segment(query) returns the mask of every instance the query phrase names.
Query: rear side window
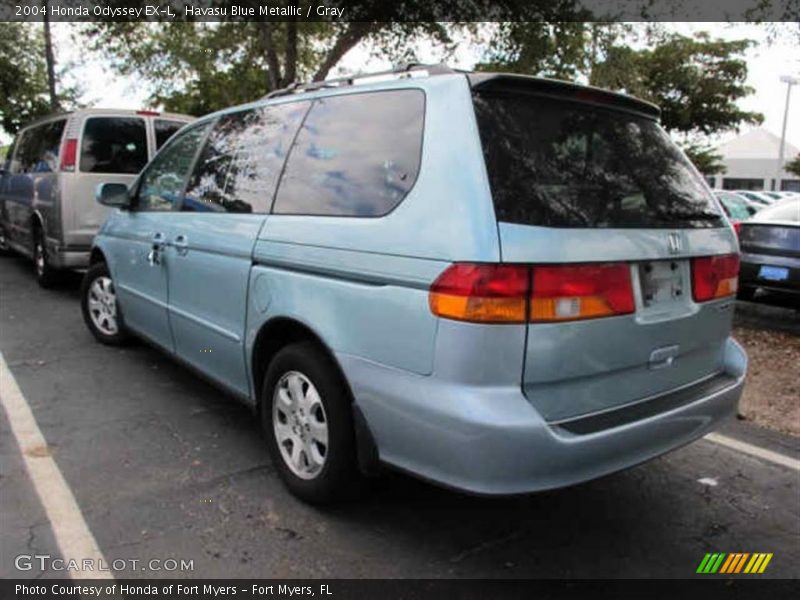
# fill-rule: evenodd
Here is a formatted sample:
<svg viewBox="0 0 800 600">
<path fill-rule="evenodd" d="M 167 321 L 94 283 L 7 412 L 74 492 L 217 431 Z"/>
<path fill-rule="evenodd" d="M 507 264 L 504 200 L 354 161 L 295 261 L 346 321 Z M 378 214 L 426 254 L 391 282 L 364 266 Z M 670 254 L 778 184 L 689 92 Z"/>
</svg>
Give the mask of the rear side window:
<svg viewBox="0 0 800 600">
<path fill-rule="evenodd" d="M 156 150 L 160 149 L 166 141 L 170 139 L 178 130 L 186 124 L 185 122 L 161 119 L 154 119 L 154 129 L 156 144 Z"/>
<path fill-rule="evenodd" d="M 81 146 L 80 167 L 81 172 L 135 174 L 144 167 L 148 159 L 145 121 L 138 117 L 90 117 L 85 122 Z"/>
<path fill-rule="evenodd" d="M 193 211 L 218 212 L 265 213 L 269 212 L 276 184 L 290 146 L 304 115 L 308 111 L 309 102 L 295 102 L 286 104 L 263 107 L 222 116 L 210 133 L 206 145 L 193 173 L 184 201 L 183 210 Z"/>
<path fill-rule="evenodd" d="M 497 217 L 499 221 L 529 225 L 577 228 L 608 228 L 719 227 L 724 222 L 701 178 L 655 121 L 623 112 L 564 100 L 526 95 L 475 95 L 474 104 Z"/>
<path fill-rule="evenodd" d="M 414 185 L 420 166 L 425 106 L 424 92 L 418 90 L 399 90 L 328 97 L 315 101 L 291 150 L 276 198 L 274 212 L 284 214 L 373 217 L 385 215 L 398 205 Z"/>
<path fill-rule="evenodd" d="M 11 173 L 38 173 L 55 172 L 58 168 L 58 159 L 62 135 L 66 121 L 62 119 L 56 121 L 52 121 L 29 129 L 22 133 L 17 143 L 14 157 L 11 164 Z"/>
</svg>

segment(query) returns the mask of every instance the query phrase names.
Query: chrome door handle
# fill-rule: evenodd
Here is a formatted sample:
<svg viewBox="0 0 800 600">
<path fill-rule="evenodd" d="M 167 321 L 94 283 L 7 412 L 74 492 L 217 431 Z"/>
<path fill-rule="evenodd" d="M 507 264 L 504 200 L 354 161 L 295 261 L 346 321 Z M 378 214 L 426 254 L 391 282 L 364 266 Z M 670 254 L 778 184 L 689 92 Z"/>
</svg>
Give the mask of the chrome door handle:
<svg viewBox="0 0 800 600">
<path fill-rule="evenodd" d="M 172 244 L 180 255 L 185 255 L 188 251 L 188 239 L 185 235 L 181 234 L 181 235 L 176 236 Z"/>
<path fill-rule="evenodd" d="M 147 261 L 150 266 L 156 266 L 161 264 L 161 252 L 165 245 L 163 232 L 156 232 L 152 238 L 152 245 L 147 257 Z"/>
</svg>

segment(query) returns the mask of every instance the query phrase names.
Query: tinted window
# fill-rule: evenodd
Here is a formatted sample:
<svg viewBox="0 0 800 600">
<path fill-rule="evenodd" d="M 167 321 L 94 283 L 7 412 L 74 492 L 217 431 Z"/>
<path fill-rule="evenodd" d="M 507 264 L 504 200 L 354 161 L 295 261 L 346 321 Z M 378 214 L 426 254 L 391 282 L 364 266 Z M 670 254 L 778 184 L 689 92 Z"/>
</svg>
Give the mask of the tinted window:
<svg viewBox="0 0 800 600">
<path fill-rule="evenodd" d="M 276 199 L 274 213 L 343 216 L 382 216 L 399 204 L 415 182 L 420 165 L 424 112 L 424 94 L 416 89 L 330 97 L 315 101 L 291 151 Z"/>
<path fill-rule="evenodd" d="M 259 108 L 223 116 L 213 129 L 194 172 L 184 200 L 184 210 L 203 211 L 250 212 L 265 213 L 269 211 L 276 183 L 294 135 L 309 106 L 309 102 L 299 102 Z"/>
<path fill-rule="evenodd" d="M 179 206 L 181 194 L 198 149 L 204 138 L 207 131 L 211 124 L 206 123 L 182 133 L 171 141 L 151 162 L 142 176 L 139 185 L 136 204 L 136 209 L 144 211 L 168 211 Z"/>
<path fill-rule="evenodd" d="M 84 126 L 83 139 L 81 144 L 80 167 L 81 172 L 134 174 L 139 172 L 147 162 L 148 157 L 145 124 L 143 119 L 135 117 L 92 117 L 87 120 Z"/>
<path fill-rule="evenodd" d="M 731 194 L 720 193 L 718 196 L 728 216 L 736 220 L 744 220 L 750 217 L 755 211 L 749 208 L 746 201 Z"/>
<path fill-rule="evenodd" d="M 157 151 L 168 140 L 182 127 L 187 123 L 183 122 L 160 119 L 154 119 L 154 129 Z"/>
<path fill-rule="evenodd" d="M 22 134 L 17 143 L 17 149 L 11 167 L 12 173 L 40 173 L 57 171 L 60 146 L 65 123 L 63 119 L 36 126 L 26 131 Z"/>
<path fill-rule="evenodd" d="M 722 225 L 721 217 L 702 179 L 656 123 L 646 118 L 563 100 L 520 95 L 476 96 L 475 108 L 498 221 L 555 227 L 704 227 Z"/>
</svg>

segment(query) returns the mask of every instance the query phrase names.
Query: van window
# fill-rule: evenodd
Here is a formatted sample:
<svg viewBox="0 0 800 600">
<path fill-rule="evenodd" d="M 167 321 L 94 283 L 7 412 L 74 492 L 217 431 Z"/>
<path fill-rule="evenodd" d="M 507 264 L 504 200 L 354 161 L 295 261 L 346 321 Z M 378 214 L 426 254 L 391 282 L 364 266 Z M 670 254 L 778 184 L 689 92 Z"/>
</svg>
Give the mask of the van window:
<svg viewBox="0 0 800 600">
<path fill-rule="evenodd" d="M 90 117 L 85 122 L 81 146 L 80 167 L 81 172 L 134 174 L 139 172 L 147 162 L 148 158 L 145 123 L 144 119 L 137 117 Z"/>
<path fill-rule="evenodd" d="M 64 118 L 33 127 L 23 132 L 17 143 L 15 155 L 12 161 L 11 168 L 12 173 L 38 173 L 55 172 L 58 168 L 58 160 L 62 136 L 65 124 Z"/>
<path fill-rule="evenodd" d="M 197 152 L 211 124 L 207 122 L 183 132 L 172 140 L 168 144 L 151 162 L 141 177 L 135 202 L 135 209 L 139 211 L 170 211 L 179 206 L 182 192 Z"/>
<path fill-rule="evenodd" d="M 289 156 L 276 198 L 274 212 L 284 214 L 374 217 L 385 215 L 398 205 L 414 185 L 420 165 L 425 103 L 424 93 L 419 90 L 399 90 L 332 96 L 315 101 L 308 116 L 302 126 Z"/>
<path fill-rule="evenodd" d="M 154 129 L 156 145 L 156 150 L 160 149 L 166 141 L 170 139 L 176 132 L 186 124 L 185 122 L 179 121 L 160 119 L 154 119 Z"/>
<path fill-rule="evenodd" d="M 184 199 L 183 210 L 200 211 L 269 213 L 275 187 L 288 150 L 310 102 L 305 101 L 264 107 L 222 116 L 210 134 L 202 154 L 196 166 Z"/>
<path fill-rule="evenodd" d="M 497 219 L 505 222 L 553 227 L 606 228 L 721 227 L 723 221 L 702 179 L 655 121 L 628 113 L 567 100 L 518 94 L 492 95 L 476 95 L 474 103 Z"/>
</svg>

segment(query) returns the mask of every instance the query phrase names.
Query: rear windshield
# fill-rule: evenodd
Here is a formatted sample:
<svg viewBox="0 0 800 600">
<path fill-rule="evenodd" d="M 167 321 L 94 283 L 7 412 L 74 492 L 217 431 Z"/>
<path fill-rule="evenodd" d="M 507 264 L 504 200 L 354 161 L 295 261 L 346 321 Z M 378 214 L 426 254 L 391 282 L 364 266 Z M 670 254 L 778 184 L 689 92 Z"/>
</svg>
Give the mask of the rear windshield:
<svg viewBox="0 0 800 600">
<path fill-rule="evenodd" d="M 156 144 L 156 150 L 160 149 L 163 144 L 167 141 L 180 129 L 186 124 L 185 122 L 160 119 L 154 119 L 154 128 Z"/>
<path fill-rule="evenodd" d="M 583 228 L 682 228 L 723 226 L 723 221 L 703 181 L 657 123 L 649 119 L 624 112 L 565 100 L 529 95 L 476 94 L 474 101 L 477 119 L 498 221 L 541 226 Z"/>
<path fill-rule="evenodd" d="M 81 146 L 80 167 L 81 172 L 134 174 L 139 172 L 147 162 L 148 158 L 145 121 L 138 117 L 94 117 L 86 120 Z"/>
</svg>

